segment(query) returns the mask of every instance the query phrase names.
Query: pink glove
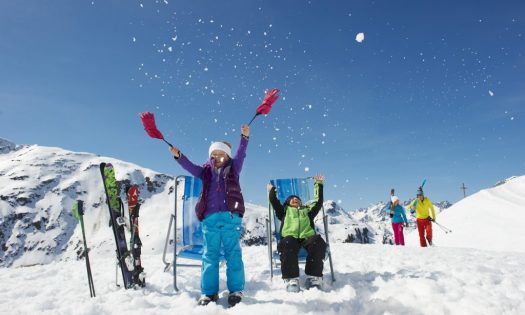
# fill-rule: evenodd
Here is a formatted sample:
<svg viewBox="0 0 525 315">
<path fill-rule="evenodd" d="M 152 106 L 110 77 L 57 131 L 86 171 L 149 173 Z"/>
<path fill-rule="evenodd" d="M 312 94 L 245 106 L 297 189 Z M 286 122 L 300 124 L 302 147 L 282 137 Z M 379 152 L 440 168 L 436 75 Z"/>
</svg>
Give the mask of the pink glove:
<svg viewBox="0 0 525 315">
<path fill-rule="evenodd" d="M 268 114 L 270 111 L 273 104 L 279 97 L 278 93 L 281 92 L 277 89 L 270 89 L 266 94 L 261 104 L 258 106 L 256 110 L 257 114 Z"/>
</svg>

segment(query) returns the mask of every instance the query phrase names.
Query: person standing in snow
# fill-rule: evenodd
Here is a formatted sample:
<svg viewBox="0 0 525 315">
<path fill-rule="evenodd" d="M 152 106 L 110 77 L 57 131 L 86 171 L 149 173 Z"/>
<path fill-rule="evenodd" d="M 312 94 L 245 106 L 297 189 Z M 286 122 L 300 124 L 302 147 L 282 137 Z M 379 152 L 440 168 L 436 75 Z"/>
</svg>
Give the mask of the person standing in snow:
<svg viewBox="0 0 525 315">
<path fill-rule="evenodd" d="M 242 125 L 240 144 L 235 155 L 232 159 L 231 145 L 226 142 L 213 142 L 209 148 L 209 160 L 201 167 L 193 163 L 175 147 L 170 147 L 170 152 L 178 163 L 192 175 L 201 179 L 203 187 L 195 209 L 197 217 L 201 222 L 204 241 L 201 275 L 201 297 L 198 304 L 205 305 L 218 300 L 219 284 L 219 265 L 221 245 L 224 250 L 227 266 L 227 285 L 229 292 L 228 303 L 233 306 L 242 300 L 245 281 L 245 276 L 240 243 L 240 239 L 242 220 L 245 211 L 244 200 L 240 189 L 239 177 L 246 154 L 250 130 L 249 125 Z"/>
<path fill-rule="evenodd" d="M 391 220 L 394 237 L 394 241 L 395 245 L 400 245 L 405 246 L 404 240 L 403 227 L 403 223 L 408 227 L 408 221 L 405 213 L 405 209 L 399 204 L 399 198 L 396 196 L 392 196 L 390 206 L 390 213 L 393 213 Z"/>
<path fill-rule="evenodd" d="M 410 210 L 411 214 L 416 214 L 416 219 L 420 242 L 420 247 L 426 247 L 428 240 L 428 245 L 432 246 L 432 224 L 431 222 L 436 220 L 436 216 L 433 204 L 428 198 L 424 196 L 422 187 L 419 187 L 417 194 L 417 198 L 412 201 L 408 207 Z M 432 216 L 429 215 L 431 211 Z"/>
<path fill-rule="evenodd" d="M 281 238 L 277 248 L 280 255 L 282 276 L 289 292 L 299 292 L 299 275 L 298 254 L 301 247 L 305 248 L 307 254 L 305 270 L 306 277 L 305 287 L 308 289 L 314 287 L 322 290 L 323 262 L 327 245 L 323 238 L 315 232 L 314 223 L 314 219 L 323 205 L 323 189 L 324 175 L 315 175 L 314 194 L 314 202 L 309 205 L 303 205 L 301 199 L 295 195 L 288 196 L 283 206 L 277 197 L 276 189 L 272 184 L 268 184 L 269 200 L 275 212 L 276 216 L 281 222 L 280 232 Z"/>
</svg>

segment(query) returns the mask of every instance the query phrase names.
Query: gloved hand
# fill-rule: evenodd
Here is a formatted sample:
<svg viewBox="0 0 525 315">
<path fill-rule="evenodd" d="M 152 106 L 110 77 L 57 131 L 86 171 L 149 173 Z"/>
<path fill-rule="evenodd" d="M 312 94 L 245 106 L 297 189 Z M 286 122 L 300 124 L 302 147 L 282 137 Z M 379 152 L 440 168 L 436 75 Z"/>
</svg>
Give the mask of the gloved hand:
<svg viewBox="0 0 525 315">
<path fill-rule="evenodd" d="M 430 222 L 435 222 L 435 220 L 433 218 L 429 216 L 428 219 Z"/>
<path fill-rule="evenodd" d="M 272 89 L 267 92 L 262 102 L 258 107 L 256 110 L 257 114 L 268 114 L 270 111 L 271 107 L 273 104 L 279 97 L 278 93 L 281 92 L 277 89 Z"/>
<path fill-rule="evenodd" d="M 414 209 L 410 209 L 410 213 L 413 214 L 415 213 L 415 210 Z"/>
</svg>

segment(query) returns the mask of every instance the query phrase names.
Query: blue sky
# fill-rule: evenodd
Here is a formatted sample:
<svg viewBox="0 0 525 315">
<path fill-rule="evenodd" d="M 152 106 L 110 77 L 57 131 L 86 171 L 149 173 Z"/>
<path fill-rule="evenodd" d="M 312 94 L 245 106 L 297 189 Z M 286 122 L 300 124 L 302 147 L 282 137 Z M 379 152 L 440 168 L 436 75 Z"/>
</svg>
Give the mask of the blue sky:
<svg viewBox="0 0 525 315">
<path fill-rule="evenodd" d="M 0 136 L 19 144 L 37 144 L 111 156 L 173 175 L 185 173 L 171 158 L 163 142 L 146 137 L 137 114 L 148 110 L 156 114 L 158 126 L 167 139 L 198 164 L 205 161 L 210 140 L 227 140 L 237 146 L 241 124 L 249 121 L 267 88 L 280 88 L 282 94 L 269 115 L 255 120 L 241 181 L 247 201 L 266 205 L 265 183 L 271 178 L 309 176 L 319 173 L 326 174 L 326 198 L 338 201 L 348 210 L 386 199 L 394 186 L 402 200 L 413 197 L 422 179 L 427 178 L 426 193 L 433 200 L 458 201 L 463 195 L 459 188 L 464 182 L 470 193 L 490 186 L 500 179 L 525 173 L 525 153 L 523 138 L 525 131 L 525 3 L 521 1 L 359 1 L 64 1 L 0 1 Z M 366 36 L 362 43 L 354 40 L 361 31 Z"/>
</svg>

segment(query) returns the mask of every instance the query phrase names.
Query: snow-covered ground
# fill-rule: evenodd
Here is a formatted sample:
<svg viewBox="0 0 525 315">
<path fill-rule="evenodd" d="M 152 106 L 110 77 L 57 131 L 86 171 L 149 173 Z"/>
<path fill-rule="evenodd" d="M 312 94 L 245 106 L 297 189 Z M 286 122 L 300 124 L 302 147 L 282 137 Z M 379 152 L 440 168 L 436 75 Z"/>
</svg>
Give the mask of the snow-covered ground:
<svg viewBox="0 0 525 315">
<path fill-rule="evenodd" d="M 174 292 L 172 273 L 164 272 L 160 254 L 145 255 L 142 260 L 148 274 L 146 289 L 124 290 L 115 286 L 114 258 L 111 252 L 93 251 L 90 256 L 97 298 L 90 298 L 88 288 L 84 261 L 64 261 L 29 267 L 0 269 L 0 312 L 7 314 L 186 314 L 435 314 L 525 314 L 525 254 L 438 247 L 429 248 L 401 247 L 378 245 L 332 244 L 336 281 L 331 285 L 327 272 L 325 278 L 325 293 L 315 289 L 298 293 L 286 293 L 283 282 L 277 276 L 270 282 L 266 246 L 251 246 L 243 249 L 247 280 L 244 302 L 233 308 L 226 308 L 226 298 L 221 298 L 218 305 L 212 304 L 204 308 L 196 305 L 199 294 L 199 268 L 179 268 L 179 292 Z M 224 268 L 221 268 L 221 289 L 225 289 Z"/>
<path fill-rule="evenodd" d="M 460 201 L 441 213 L 437 215 L 437 222 L 453 232 L 446 234 L 439 226 L 433 225 L 433 230 L 435 242 L 438 246 L 473 248 L 500 251 L 513 251 L 525 253 L 524 231 L 525 213 L 525 176 L 509 178 L 504 184 L 482 190 Z M 419 245 L 417 232 L 407 235 L 407 245 Z"/>
<path fill-rule="evenodd" d="M 439 246 L 428 248 L 418 248 L 417 232 L 406 231 L 406 247 L 371 244 L 342 243 L 356 227 L 368 227 L 378 237 L 390 228 L 381 204 L 349 213 L 328 199 L 325 204 L 330 230 L 330 240 L 337 282 L 329 283 L 329 264 L 325 264 L 325 291 L 311 290 L 295 294 L 286 292 L 277 270 L 272 283 L 270 277 L 266 246 L 247 244 L 262 244 L 265 240 L 265 223 L 268 207 L 248 204 L 244 220 L 243 253 L 247 279 L 244 302 L 232 309 L 226 308 L 225 269 L 221 268 L 221 299 L 217 305 L 198 307 L 196 302 L 200 294 L 200 268 L 179 268 L 178 292 L 174 291 L 172 273 L 163 271 L 162 255 L 174 199 L 172 178 L 122 161 L 59 149 L 35 146 L 17 146 L 4 142 L 0 162 L 0 216 L 1 234 L 8 249 L 0 248 L 0 258 L 15 262 L 8 268 L 0 268 L 0 314 L 221 314 L 501 314 L 525 314 L 525 242 L 521 241 L 525 216 L 525 176 L 511 178 L 494 187 L 476 193 L 438 214 L 438 222 L 454 231 L 446 234 L 434 224 L 434 242 Z M 145 289 L 127 290 L 115 287 L 115 256 L 113 235 L 107 224 L 108 215 L 97 167 L 101 160 L 109 160 L 116 166 L 117 179 L 140 183 L 143 201 L 140 219 L 143 259 L 147 285 Z M 86 201 L 85 226 L 97 298 L 90 298 L 84 261 L 78 258 L 82 250 L 80 227 L 70 215 L 71 202 L 79 198 Z M 171 245 L 168 260 L 172 257 Z"/>
</svg>

